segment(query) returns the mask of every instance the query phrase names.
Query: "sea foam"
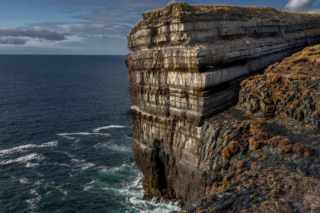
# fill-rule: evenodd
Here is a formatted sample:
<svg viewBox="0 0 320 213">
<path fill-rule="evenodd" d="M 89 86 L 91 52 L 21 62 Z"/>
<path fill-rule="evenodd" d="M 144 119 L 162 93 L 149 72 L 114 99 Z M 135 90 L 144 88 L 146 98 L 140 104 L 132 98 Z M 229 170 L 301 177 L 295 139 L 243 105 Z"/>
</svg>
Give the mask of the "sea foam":
<svg viewBox="0 0 320 213">
<path fill-rule="evenodd" d="M 113 125 L 109 125 L 111 126 L 107 126 L 99 127 L 93 130 L 95 132 L 99 132 L 101 130 L 106 129 L 121 128 L 127 128 L 127 126 Z"/>
<path fill-rule="evenodd" d="M 46 157 L 42 156 L 44 155 L 38 154 L 32 153 L 34 154 L 31 154 L 15 159 L 5 161 L 1 161 L 0 164 L 0 165 L 4 165 L 14 163 L 27 163 L 28 161 L 35 160 L 40 161 L 44 159 Z"/>
<path fill-rule="evenodd" d="M 53 141 L 51 142 L 45 143 L 40 145 L 34 144 L 29 144 L 16 147 L 10 149 L 0 150 L 0 156 L 2 155 L 6 155 L 11 154 L 17 152 L 22 152 L 26 150 L 27 149 L 35 148 L 52 147 L 57 146 L 58 142 L 59 141 Z"/>
<path fill-rule="evenodd" d="M 71 137 L 69 136 L 76 135 L 86 136 L 95 135 L 110 136 L 112 135 L 105 133 L 97 133 L 83 132 L 79 132 L 77 133 L 60 133 L 56 135 L 58 135 L 66 138 L 71 140 L 75 139 L 75 137 Z"/>
</svg>

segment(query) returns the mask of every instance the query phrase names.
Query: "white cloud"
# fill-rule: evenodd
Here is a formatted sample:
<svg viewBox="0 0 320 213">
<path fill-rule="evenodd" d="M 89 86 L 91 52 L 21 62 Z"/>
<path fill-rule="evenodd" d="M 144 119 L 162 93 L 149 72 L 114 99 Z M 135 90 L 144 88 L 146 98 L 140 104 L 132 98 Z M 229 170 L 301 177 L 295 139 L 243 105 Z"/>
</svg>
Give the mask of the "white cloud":
<svg viewBox="0 0 320 213">
<path fill-rule="evenodd" d="M 52 31 L 39 27 L 0 27 L 0 36 L 3 37 L 23 37 L 43 39 L 51 41 L 58 41 L 65 40 L 65 36 L 58 33 L 59 32 Z"/>
<path fill-rule="evenodd" d="M 283 10 L 293 12 L 311 13 L 320 13 L 320 8 L 318 7 L 312 6 L 316 0 L 289 0 L 289 1 L 285 7 L 284 6 Z"/>
<path fill-rule="evenodd" d="M 116 36 L 125 37 L 128 32 L 130 31 L 131 27 L 123 24 L 113 24 L 97 22 L 79 22 L 75 23 L 65 22 L 59 22 L 55 23 L 51 22 L 45 22 L 43 23 L 38 23 L 33 25 L 33 26 L 40 27 L 56 31 L 65 36 L 77 36 L 82 38 L 103 37 L 109 37 Z"/>
<path fill-rule="evenodd" d="M 0 37 L 0 44 L 5 44 L 18 45 L 22 45 L 26 43 L 27 39 L 20 38 L 10 37 Z"/>
</svg>

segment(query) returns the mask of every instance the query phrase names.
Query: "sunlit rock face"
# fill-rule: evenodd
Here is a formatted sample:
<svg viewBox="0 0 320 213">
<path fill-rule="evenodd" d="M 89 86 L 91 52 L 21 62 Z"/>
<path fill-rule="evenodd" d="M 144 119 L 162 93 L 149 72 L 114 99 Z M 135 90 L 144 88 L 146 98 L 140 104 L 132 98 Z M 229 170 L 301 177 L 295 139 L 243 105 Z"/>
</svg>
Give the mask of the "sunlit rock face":
<svg viewBox="0 0 320 213">
<path fill-rule="evenodd" d="M 182 203 L 193 203 L 204 194 L 206 183 L 203 176 L 204 166 L 203 146 L 202 142 L 203 134 L 201 130 L 204 120 L 237 104 L 241 82 L 248 77 L 262 73 L 266 67 L 279 61 L 295 52 L 302 50 L 305 46 L 320 43 L 320 16 L 307 14 L 289 13 L 270 8 L 254 7 L 208 6 L 188 5 L 184 3 L 175 3 L 164 8 L 142 14 L 143 18 L 132 30 L 128 36 L 128 46 L 131 52 L 125 62 L 129 70 L 130 94 L 134 106 L 130 109 L 133 120 L 134 135 L 133 148 L 137 165 L 144 175 L 145 181 L 146 199 L 155 195 L 169 198 L 183 198 Z"/>
</svg>

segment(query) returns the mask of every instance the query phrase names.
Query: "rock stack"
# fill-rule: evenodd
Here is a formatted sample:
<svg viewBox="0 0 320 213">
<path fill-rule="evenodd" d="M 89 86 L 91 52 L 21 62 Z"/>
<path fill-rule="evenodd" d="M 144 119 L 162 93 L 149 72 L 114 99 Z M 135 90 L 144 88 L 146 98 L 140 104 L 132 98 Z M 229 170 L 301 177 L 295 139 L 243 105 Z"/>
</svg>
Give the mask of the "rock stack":
<svg viewBox="0 0 320 213">
<path fill-rule="evenodd" d="M 251 76 L 263 73 L 265 68 L 310 45 L 320 43 L 320 15 L 289 13 L 270 8 L 256 7 L 208 6 L 188 5 L 184 3 L 174 3 L 164 8 L 142 14 L 143 20 L 134 27 L 128 36 L 128 46 L 131 52 L 125 62 L 129 70 L 130 93 L 134 106 L 130 109 L 133 120 L 134 135 L 133 142 L 136 163 L 144 176 L 145 200 L 157 195 L 167 199 L 180 198 L 182 205 L 196 202 L 204 194 L 207 187 L 227 173 L 218 174 L 217 168 L 227 171 L 229 166 L 212 168 L 216 158 L 225 161 L 230 160 L 223 157 L 220 152 L 229 144 L 231 137 L 235 140 L 243 136 L 229 129 L 224 131 L 220 130 L 217 138 L 230 137 L 219 146 L 211 147 L 214 134 L 209 137 L 205 136 L 213 124 L 207 121 L 217 114 L 237 104 L 241 82 Z M 252 83 L 259 88 L 261 83 L 256 83 L 251 81 L 242 84 L 240 103 L 247 106 L 241 112 L 248 111 L 252 113 L 262 112 L 265 119 L 281 113 L 280 108 L 286 104 L 297 106 L 289 100 L 285 103 L 279 99 L 279 105 L 272 105 L 264 99 L 268 98 L 273 103 L 273 93 L 265 98 L 263 90 L 254 92 L 258 99 L 246 96 L 248 88 Z M 317 128 L 318 119 L 310 116 L 309 109 L 295 109 L 289 116 L 306 121 L 305 125 Z M 239 145 L 240 153 L 250 145 Z M 307 110 L 308 114 L 298 115 L 301 110 Z M 310 105 L 311 113 L 315 113 L 315 107 Z M 233 151 L 227 150 L 232 157 Z M 268 133 L 270 138 L 276 137 Z M 221 126 L 222 129 L 229 126 Z"/>
</svg>

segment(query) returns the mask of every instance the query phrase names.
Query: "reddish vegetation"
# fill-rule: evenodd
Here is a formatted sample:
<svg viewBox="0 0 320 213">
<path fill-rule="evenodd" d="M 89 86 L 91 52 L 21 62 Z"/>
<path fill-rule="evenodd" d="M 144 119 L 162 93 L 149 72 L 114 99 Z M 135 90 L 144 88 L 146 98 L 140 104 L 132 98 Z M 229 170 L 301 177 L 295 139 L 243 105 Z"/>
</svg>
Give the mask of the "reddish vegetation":
<svg viewBox="0 0 320 213">
<path fill-rule="evenodd" d="M 243 133 L 249 130 L 249 131 L 252 136 L 248 139 L 249 145 L 250 143 L 249 150 L 256 150 L 260 148 L 264 145 L 267 145 L 271 147 L 280 149 L 279 154 L 286 154 L 293 153 L 297 154 L 301 156 L 311 156 L 313 149 L 298 143 L 295 143 L 284 137 L 278 136 L 271 137 L 269 134 L 263 131 L 265 123 L 262 119 L 257 121 L 245 121 L 240 124 L 237 128 Z M 227 146 L 223 151 L 222 156 L 228 160 L 232 155 Z"/>
<path fill-rule="evenodd" d="M 249 209 L 242 212 L 255 212 L 260 213 L 283 212 L 287 213 L 300 212 L 320 212 L 320 181 L 313 178 L 301 176 L 299 175 L 270 167 L 259 173 L 252 170 L 239 170 L 239 171 L 226 176 L 225 176 L 221 186 L 216 182 L 211 186 L 207 187 L 207 191 L 206 194 L 210 200 L 210 195 L 215 193 L 219 194 L 225 190 L 236 186 L 238 193 L 245 187 L 249 189 L 262 187 L 263 191 L 256 192 L 251 196 L 256 197 L 265 192 L 268 200 L 261 204 L 255 204 Z M 201 212 L 204 208 L 208 212 L 213 209 L 199 207 L 196 212 Z M 292 206 L 292 203 L 297 203 L 298 205 Z M 255 162 L 250 165 L 257 165 L 257 163 Z M 232 198 L 236 198 L 236 194 Z M 241 177 L 248 177 L 244 179 Z"/>
<path fill-rule="evenodd" d="M 258 113 L 268 119 L 274 118 L 287 119 L 291 119 L 301 123 L 298 125 L 314 130 L 318 129 L 320 107 L 319 100 L 320 70 L 319 72 L 320 58 L 320 45 L 306 48 L 304 50 L 285 59 L 282 62 L 268 67 L 265 74 L 248 78 L 241 83 L 242 88 L 240 92 L 239 100 L 239 106 L 250 113 Z M 284 153 L 287 151 L 283 149 L 280 153 Z M 252 147 L 258 147 L 254 143 Z"/>
<path fill-rule="evenodd" d="M 217 126 L 215 127 L 222 127 L 226 125 L 224 123 L 220 123 L 215 125 Z"/>
<path fill-rule="evenodd" d="M 206 189 L 206 193 L 204 194 L 209 195 L 211 193 L 213 186 L 207 186 Z"/>
<path fill-rule="evenodd" d="M 238 142 L 234 141 L 233 141 L 229 143 L 221 152 L 222 157 L 226 159 L 230 159 L 232 156 L 242 151 L 244 151 L 244 147 L 239 144 Z"/>
<path fill-rule="evenodd" d="M 243 168 L 243 167 L 245 163 L 246 162 L 239 160 L 241 161 L 238 161 L 237 169 L 238 168 L 239 169 Z"/>
</svg>

